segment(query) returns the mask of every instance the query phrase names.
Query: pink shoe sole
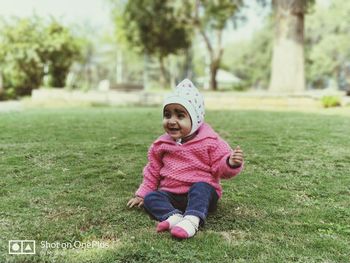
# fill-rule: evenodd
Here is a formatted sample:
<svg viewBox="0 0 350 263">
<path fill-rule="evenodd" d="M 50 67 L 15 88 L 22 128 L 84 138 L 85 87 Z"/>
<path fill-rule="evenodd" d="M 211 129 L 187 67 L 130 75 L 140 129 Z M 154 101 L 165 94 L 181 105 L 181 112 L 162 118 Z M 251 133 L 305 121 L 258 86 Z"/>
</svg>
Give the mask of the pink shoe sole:
<svg viewBox="0 0 350 263">
<path fill-rule="evenodd" d="M 169 222 L 167 221 L 163 221 L 159 223 L 158 222 L 156 229 L 157 232 L 161 232 L 169 230 L 170 226 Z"/>
<path fill-rule="evenodd" d="M 172 228 L 171 232 L 172 236 L 173 236 L 180 239 L 187 239 L 189 237 L 187 232 L 183 229 L 180 227 L 174 226 L 176 227 Z"/>
</svg>

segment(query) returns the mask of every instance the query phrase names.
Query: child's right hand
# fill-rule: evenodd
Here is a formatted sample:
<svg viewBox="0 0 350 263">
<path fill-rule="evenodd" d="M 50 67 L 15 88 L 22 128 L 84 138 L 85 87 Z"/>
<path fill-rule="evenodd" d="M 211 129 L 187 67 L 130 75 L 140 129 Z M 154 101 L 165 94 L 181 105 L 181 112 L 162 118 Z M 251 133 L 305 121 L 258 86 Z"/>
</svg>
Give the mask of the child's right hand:
<svg viewBox="0 0 350 263">
<path fill-rule="evenodd" d="M 133 208 L 132 207 L 137 205 L 139 207 L 143 206 L 144 200 L 142 197 L 136 196 L 132 198 L 128 201 L 127 205 L 129 208 Z"/>
</svg>

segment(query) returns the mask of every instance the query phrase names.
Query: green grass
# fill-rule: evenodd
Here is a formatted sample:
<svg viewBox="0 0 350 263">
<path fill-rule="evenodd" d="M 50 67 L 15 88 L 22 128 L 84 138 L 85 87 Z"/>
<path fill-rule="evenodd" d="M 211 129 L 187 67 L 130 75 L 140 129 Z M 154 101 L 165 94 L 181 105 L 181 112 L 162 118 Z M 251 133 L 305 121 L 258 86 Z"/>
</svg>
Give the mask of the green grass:
<svg viewBox="0 0 350 263">
<path fill-rule="evenodd" d="M 206 224 L 194 238 L 182 241 L 174 240 L 168 233 L 156 234 L 155 223 L 141 209 L 127 209 L 126 203 L 141 182 L 142 169 L 146 162 L 146 153 L 149 146 L 162 132 L 160 111 L 154 108 L 84 108 L 86 109 L 37 110 L 33 109 L 26 112 L 4 113 L 0 116 L 0 262 L 349 262 L 350 254 L 350 118 L 345 116 L 283 112 L 227 111 L 208 111 L 207 120 L 234 148 L 238 143 L 245 152 L 246 164 L 244 172 L 236 178 L 222 181 L 224 193 L 216 213 L 210 216 Z M 37 254 L 33 256 L 7 255 L 8 243 L 12 239 L 34 239 L 37 243 Z M 103 242 L 109 248 L 77 249 L 41 249 L 40 241 L 55 242 Z"/>
</svg>

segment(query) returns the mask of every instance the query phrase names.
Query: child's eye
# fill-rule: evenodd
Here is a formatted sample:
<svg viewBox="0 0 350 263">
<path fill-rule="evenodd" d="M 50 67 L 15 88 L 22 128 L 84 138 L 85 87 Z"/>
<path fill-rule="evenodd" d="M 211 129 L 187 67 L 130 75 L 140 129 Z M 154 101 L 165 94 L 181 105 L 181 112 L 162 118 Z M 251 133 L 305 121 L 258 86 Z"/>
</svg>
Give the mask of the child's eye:
<svg viewBox="0 0 350 263">
<path fill-rule="evenodd" d="M 166 112 L 165 114 L 164 112 L 164 118 L 168 119 L 171 118 L 171 114 Z"/>
<path fill-rule="evenodd" d="M 181 119 L 185 118 L 185 115 L 184 114 L 180 114 L 179 113 L 178 118 Z"/>
</svg>

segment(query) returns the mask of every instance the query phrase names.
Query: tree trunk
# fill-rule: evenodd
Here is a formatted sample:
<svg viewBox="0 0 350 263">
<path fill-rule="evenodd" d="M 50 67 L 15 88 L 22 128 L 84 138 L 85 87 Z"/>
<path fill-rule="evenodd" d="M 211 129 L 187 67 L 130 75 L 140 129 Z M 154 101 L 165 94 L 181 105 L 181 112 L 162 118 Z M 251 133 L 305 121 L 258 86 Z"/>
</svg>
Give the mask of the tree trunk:
<svg viewBox="0 0 350 263">
<path fill-rule="evenodd" d="M 216 40 L 217 42 L 215 46 L 213 44 L 213 38 L 208 36 L 207 33 L 204 28 L 202 28 L 199 17 L 200 1 L 196 1 L 195 8 L 195 13 L 194 24 L 197 28 L 202 36 L 206 45 L 209 54 L 210 60 L 210 89 L 215 91 L 218 89 L 217 84 L 216 76 L 220 66 L 220 62 L 223 54 L 222 40 L 222 36 L 223 28 L 221 29 L 217 29 L 215 32 L 216 36 Z"/>
<path fill-rule="evenodd" d="M 273 5 L 275 14 L 275 35 L 273 48 L 272 69 L 269 91 L 283 93 L 296 93 L 305 91 L 304 55 L 304 19 L 305 5 L 304 0 L 273 0 Z"/>
<path fill-rule="evenodd" d="M 219 69 L 219 67 L 220 61 L 216 60 L 212 61 L 211 60 L 210 69 L 210 86 L 211 90 L 217 91 L 216 90 L 218 89 L 217 84 L 216 76 Z"/>
<path fill-rule="evenodd" d="M 167 88 L 167 74 L 164 63 L 164 57 L 160 56 L 159 58 L 160 70 L 161 74 L 160 79 L 161 86 L 164 88 Z"/>
<path fill-rule="evenodd" d="M 217 73 L 219 69 L 221 60 L 223 53 L 223 49 L 221 46 L 221 31 L 218 32 L 218 44 L 215 50 L 214 49 L 212 45 L 204 31 L 200 31 L 205 41 L 208 51 L 210 59 L 210 89 L 215 91 L 218 89 L 216 77 Z"/>
<path fill-rule="evenodd" d="M 0 101 L 3 95 L 4 97 L 5 90 L 4 92 L 3 81 L 1 70 L 0 72 Z"/>
<path fill-rule="evenodd" d="M 182 75 L 187 78 L 192 79 L 193 77 L 193 56 L 194 58 L 193 46 L 191 45 L 190 47 L 186 49 L 185 58 L 185 63 L 183 69 L 183 73 Z"/>
<path fill-rule="evenodd" d="M 119 48 L 117 52 L 116 65 L 116 84 L 123 83 L 123 52 Z"/>
</svg>

